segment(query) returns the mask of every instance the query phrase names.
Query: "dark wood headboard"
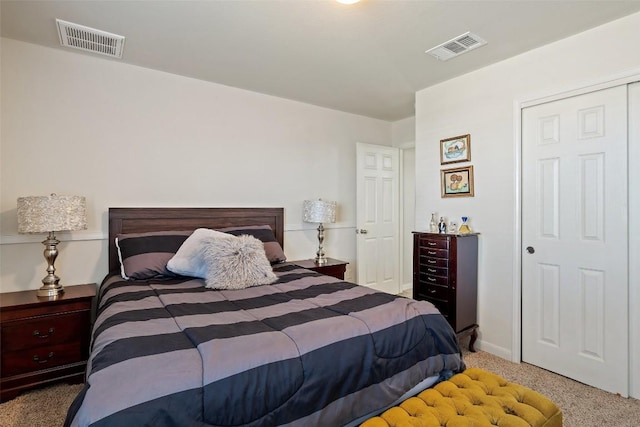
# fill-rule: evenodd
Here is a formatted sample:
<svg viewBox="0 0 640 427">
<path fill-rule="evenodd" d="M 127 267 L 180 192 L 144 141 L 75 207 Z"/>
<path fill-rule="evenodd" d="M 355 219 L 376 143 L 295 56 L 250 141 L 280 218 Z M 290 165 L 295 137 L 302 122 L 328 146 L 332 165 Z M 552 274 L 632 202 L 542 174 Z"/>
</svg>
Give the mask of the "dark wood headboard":
<svg viewBox="0 0 640 427">
<path fill-rule="evenodd" d="M 269 225 L 273 230 L 276 238 L 282 247 L 284 247 L 284 208 L 109 208 L 109 271 L 115 271 L 121 269 L 115 244 L 115 237 L 122 233 L 136 233 L 156 231 L 193 230 L 200 228 L 218 228 L 253 225 Z"/>
</svg>

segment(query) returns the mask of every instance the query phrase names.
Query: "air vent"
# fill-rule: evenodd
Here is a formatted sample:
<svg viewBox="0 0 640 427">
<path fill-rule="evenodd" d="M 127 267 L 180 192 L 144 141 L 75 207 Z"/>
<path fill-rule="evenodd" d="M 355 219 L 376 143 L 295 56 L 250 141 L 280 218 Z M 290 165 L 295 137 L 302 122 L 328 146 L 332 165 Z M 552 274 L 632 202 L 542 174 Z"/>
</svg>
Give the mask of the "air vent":
<svg viewBox="0 0 640 427">
<path fill-rule="evenodd" d="M 124 47 L 125 37 L 95 29 L 57 19 L 56 20 L 61 44 L 65 46 L 91 52 L 116 58 L 122 58 L 123 49 Z"/>
<path fill-rule="evenodd" d="M 466 33 L 448 41 L 425 52 L 426 53 L 433 56 L 442 61 L 445 61 L 462 54 L 487 44 L 487 42 L 478 36 L 470 32 Z"/>
</svg>

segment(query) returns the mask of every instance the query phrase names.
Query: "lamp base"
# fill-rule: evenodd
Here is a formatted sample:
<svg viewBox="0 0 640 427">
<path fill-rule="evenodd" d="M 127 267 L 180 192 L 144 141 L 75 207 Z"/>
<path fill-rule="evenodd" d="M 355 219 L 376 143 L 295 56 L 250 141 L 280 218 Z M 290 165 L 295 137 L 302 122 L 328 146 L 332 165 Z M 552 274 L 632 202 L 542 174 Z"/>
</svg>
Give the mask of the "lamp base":
<svg viewBox="0 0 640 427">
<path fill-rule="evenodd" d="M 41 243 L 45 246 L 44 255 L 48 265 L 47 270 L 47 275 L 42 280 L 43 285 L 37 292 L 37 297 L 56 297 L 64 292 L 62 285 L 59 284 L 60 278 L 55 273 L 56 270 L 54 264 L 58 254 L 57 246 L 60 242 L 56 237 L 54 232 L 49 232 L 48 237 Z"/>
<path fill-rule="evenodd" d="M 49 298 L 56 297 L 63 294 L 64 290 L 63 286 L 59 284 L 56 284 L 52 286 L 48 285 L 44 285 L 38 289 L 37 293 L 37 297 L 42 297 Z"/>
<path fill-rule="evenodd" d="M 328 260 L 327 259 L 325 256 L 319 257 L 318 255 L 314 260 L 316 264 L 321 265 L 326 264 Z"/>
</svg>

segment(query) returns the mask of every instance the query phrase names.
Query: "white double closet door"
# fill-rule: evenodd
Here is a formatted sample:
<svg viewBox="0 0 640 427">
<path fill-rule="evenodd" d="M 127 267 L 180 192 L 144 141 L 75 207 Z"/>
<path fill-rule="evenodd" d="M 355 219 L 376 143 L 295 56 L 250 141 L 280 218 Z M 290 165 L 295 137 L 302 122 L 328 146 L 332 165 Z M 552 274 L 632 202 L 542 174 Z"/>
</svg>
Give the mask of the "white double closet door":
<svg viewBox="0 0 640 427">
<path fill-rule="evenodd" d="M 596 387 L 625 396 L 629 394 L 629 329 L 628 296 L 629 289 L 628 226 L 628 120 L 640 120 L 630 116 L 628 109 L 628 85 L 623 85 L 522 109 L 522 244 L 522 360 Z"/>
</svg>

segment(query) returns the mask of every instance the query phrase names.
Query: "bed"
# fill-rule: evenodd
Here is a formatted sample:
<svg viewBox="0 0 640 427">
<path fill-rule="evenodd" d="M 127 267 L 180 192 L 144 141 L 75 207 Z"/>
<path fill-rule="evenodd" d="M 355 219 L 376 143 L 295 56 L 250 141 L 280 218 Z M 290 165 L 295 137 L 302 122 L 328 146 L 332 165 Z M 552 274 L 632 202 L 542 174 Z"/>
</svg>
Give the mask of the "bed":
<svg viewBox="0 0 640 427">
<path fill-rule="evenodd" d="M 282 208 L 110 208 L 109 213 L 109 273 L 100 288 L 85 386 L 68 411 L 65 426 L 277 426 L 332 426 L 353 425 L 465 368 L 455 334 L 444 317 L 429 303 L 386 294 L 282 262 L 272 265 L 275 283 L 235 290 L 206 289 L 203 279 L 183 276 L 123 280 L 124 271 L 116 241 L 136 234 L 179 231 L 187 235 L 198 229 L 270 228 L 273 232 L 263 245 L 283 248 L 284 213 Z"/>
</svg>

